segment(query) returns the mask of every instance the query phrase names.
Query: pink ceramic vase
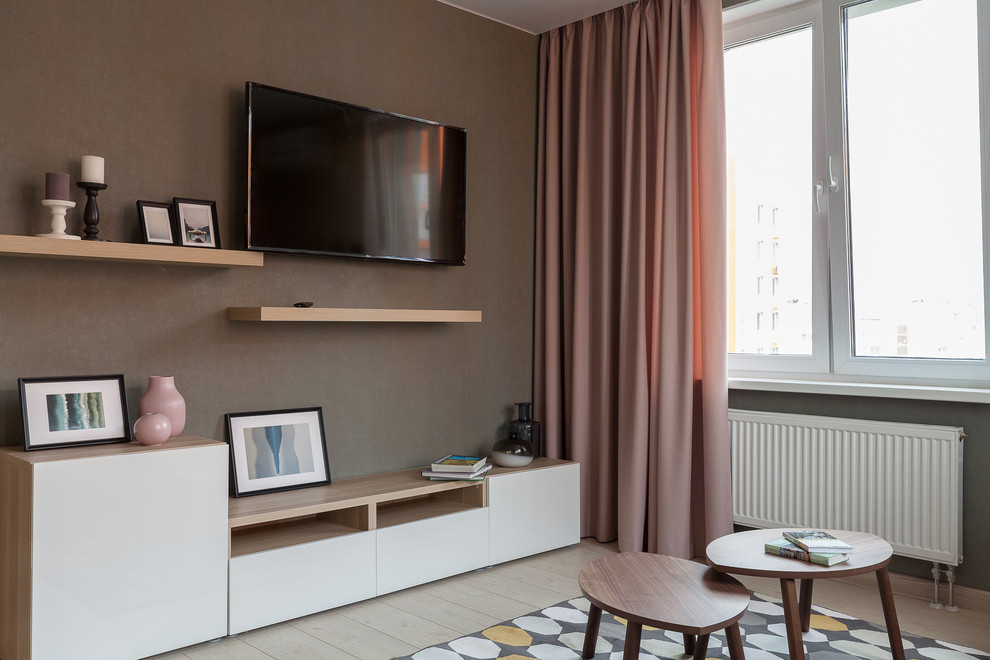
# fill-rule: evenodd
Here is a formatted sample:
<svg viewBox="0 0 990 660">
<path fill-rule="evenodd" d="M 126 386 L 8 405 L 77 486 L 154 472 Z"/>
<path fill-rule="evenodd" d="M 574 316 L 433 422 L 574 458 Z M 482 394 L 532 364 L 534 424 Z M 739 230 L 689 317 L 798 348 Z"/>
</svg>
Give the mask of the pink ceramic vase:
<svg viewBox="0 0 990 660">
<path fill-rule="evenodd" d="M 138 409 L 139 417 L 149 413 L 162 413 L 168 418 L 171 425 L 171 432 L 170 437 L 174 437 L 180 434 L 184 428 L 186 415 L 185 401 L 175 387 L 173 376 L 150 376 L 149 385 L 147 390 L 140 400 Z"/>
<path fill-rule="evenodd" d="M 134 437 L 140 443 L 146 445 L 158 445 L 163 443 L 171 437 L 171 432 L 172 428 L 169 418 L 165 415 L 161 413 L 147 413 L 139 417 L 134 426 Z"/>
</svg>

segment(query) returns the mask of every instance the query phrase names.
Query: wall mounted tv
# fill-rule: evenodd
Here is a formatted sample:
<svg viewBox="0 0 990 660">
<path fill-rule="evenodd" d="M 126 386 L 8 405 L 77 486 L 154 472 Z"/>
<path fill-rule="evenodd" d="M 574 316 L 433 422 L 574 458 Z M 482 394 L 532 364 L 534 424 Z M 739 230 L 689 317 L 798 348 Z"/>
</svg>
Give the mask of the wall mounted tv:
<svg viewBox="0 0 990 660">
<path fill-rule="evenodd" d="M 466 130 L 250 82 L 246 84 L 248 119 L 248 171 L 247 246 L 249 250 L 464 265 L 465 255 Z"/>
</svg>

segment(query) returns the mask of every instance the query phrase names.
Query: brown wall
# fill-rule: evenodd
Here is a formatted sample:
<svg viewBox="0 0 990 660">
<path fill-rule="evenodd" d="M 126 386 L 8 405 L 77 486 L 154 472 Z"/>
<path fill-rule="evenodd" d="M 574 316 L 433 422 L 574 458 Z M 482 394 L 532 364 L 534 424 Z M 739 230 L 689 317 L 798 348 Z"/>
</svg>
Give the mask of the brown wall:
<svg viewBox="0 0 990 660">
<path fill-rule="evenodd" d="M 80 233 L 84 195 L 75 186 L 83 153 L 105 156 L 108 189 L 99 195 L 100 234 L 118 242 L 141 242 L 135 200 L 170 201 L 173 196 L 217 200 L 223 247 L 242 248 L 245 180 L 244 83 L 249 80 L 464 127 L 468 132 L 467 267 L 450 267 L 266 254 L 264 269 L 220 269 L 0 257 L 0 432 L 6 445 L 23 441 L 17 377 L 124 373 L 132 420 L 149 375 L 172 374 L 188 405 L 187 432 L 222 439 L 224 412 L 323 406 L 332 476 L 337 478 L 423 464 L 444 451 L 485 451 L 511 416 L 512 402 L 531 397 L 534 168 L 538 38 L 430 0 L 4 0 L 0 34 L 0 234 L 31 235 L 49 228 L 42 205 L 45 171 L 69 171 L 78 208 L 69 212 L 69 232 Z M 485 317 L 482 324 L 263 324 L 226 321 L 227 306 L 285 305 L 311 299 L 317 306 L 480 309 Z"/>
</svg>

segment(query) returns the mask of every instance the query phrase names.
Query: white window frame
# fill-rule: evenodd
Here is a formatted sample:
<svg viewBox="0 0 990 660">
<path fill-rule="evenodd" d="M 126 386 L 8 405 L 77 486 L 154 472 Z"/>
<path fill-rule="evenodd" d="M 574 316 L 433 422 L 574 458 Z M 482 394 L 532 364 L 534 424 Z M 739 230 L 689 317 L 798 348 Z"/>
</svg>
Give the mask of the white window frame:
<svg viewBox="0 0 990 660">
<path fill-rule="evenodd" d="M 807 26 L 812 27 L 813 61 L 812 67 L 813 181 L 808 182 L 812 227 L 812 355 L 730 354 L 728 360 L 730 378 L 801 378 L 825 381 L 895 383 L 982 387 L 990 382 L 990 238 L 990 54 L 990 9 L 985 2 L 978 2 L 978 23 L 980 50 L 980 108 L 983 218 L 984 309 L 988 330 L 985 334 L 985 360 L 957 360 L 854 356 L 851 311 L 851 270 L 845 178 L 846 133 L 842 111 L 844 107 L 842 10 L 847 6 L 857 4 L 863 0 L 761 0 L 725 11 L 724 44 L 728 48 Z M 919 181 L 905 183 L 904 194 L 909 194 L 911 186 L 923 184 L 923 171 L 919 165 Z M 891 6 L 914 0 L 886 0 Z M 816 184 L 821 186 L 821 195 L 817 194 Z"/>
<path fill-rule="evenodd" d="M 808 356 L 766 353 L 748 354 L 729 354 L 728 361 L 730 374 L 734 376 L 760 376 L 783 377 L 802 375 L 828 376 L 831 365 L 828 323 L 828 241 L 826 208 L 817 214 L 812 207 L 812 243 L 812 354 Z M 812 27 L 812 75 L 813 177 L 816 181 L 821 175 L 816 164 L 822 160 L 820 152 L 824 149 L 824 122 L 819 113 L 823 105 L 822 20 L 821 9 L 817 1 L 809 1 L 753 16 L 747 16 L 723 30 L 725 47 L 745 44 L 775 34 L 782 34 L 806 27 Z M 753 4 L 744 6 L 749 12 L 753 12 Z M 811 204 L 811 182 L 809 182 L 809 204 Z"/>
</svg>

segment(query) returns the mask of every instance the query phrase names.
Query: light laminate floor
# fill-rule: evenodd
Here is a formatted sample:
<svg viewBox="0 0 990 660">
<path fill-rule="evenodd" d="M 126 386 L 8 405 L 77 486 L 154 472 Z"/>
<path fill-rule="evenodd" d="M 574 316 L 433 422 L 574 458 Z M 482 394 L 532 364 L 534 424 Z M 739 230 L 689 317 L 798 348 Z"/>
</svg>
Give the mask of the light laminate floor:
<svg viewBox="0 0 990 660">
<path fill-rule="evenodd" d="M 407 655 L 427 646 L 441 643 L 581 594 L 576 580 L 581 567 L 599 557 L 616 551 L 616 544 L 602 544 L 586 539 L 574 546 L 454 577 L 325 612 L 156 656 L 154 660 L 256 660 L 274 659 L 382 660 Z M 928 608 L 930 582 L 918 581 L 914 590 L 920 597 L 895 596 L 901 630 L 990 651 L 990 612 L 978 612 L 968 609 L 954 613 Z M 832 580 L 816 580 L 813 603 L 883 625 L 883 616 L 874 582 Z M 780 595 L 777 581 L 743 578 L 743 582 L 750 588 L 769 595 Z"/>
</svg>

